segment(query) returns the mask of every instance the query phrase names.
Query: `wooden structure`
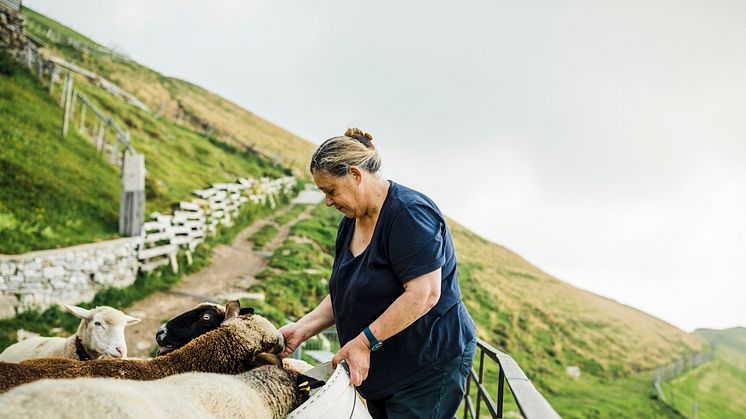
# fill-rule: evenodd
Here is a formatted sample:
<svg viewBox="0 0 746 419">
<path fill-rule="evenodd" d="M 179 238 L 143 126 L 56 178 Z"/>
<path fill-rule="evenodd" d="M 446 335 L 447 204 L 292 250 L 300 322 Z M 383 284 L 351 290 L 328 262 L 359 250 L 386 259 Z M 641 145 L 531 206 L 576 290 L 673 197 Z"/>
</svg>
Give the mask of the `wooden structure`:
<svg viewBox="0 0 746 419">
<path fill-rule="evenodd" d="M 259 180 L 242 178 L 236 183 L 217 183 L 206 189 L 192 191 L 198 197 L 189 202 L 183 201 L 173 206 L 173 215 L 166 215 L 155 213 L 151 215 L 152 221 L 143 223 L 141 231 L 141 243 L 138 253 L 142 271 L 151 271 L 161 266 L 170 264 L 174 272 L 178 272 L 177 252 L 184 251 L 188 264 L 192 264 L 192 253 L 205 239 L 208 234 L 214 235 L 221 226 L 231 226 L 238 215 L 241 206 L 248 203 L 259 204 L 267 201 L 266 194 L 290 193 L 297 183 L 294 177 L 285 177 L 271 180 L 265 177 Z M 252 195 L 257 196 L 255 201 L 247 197 Z"/>
</svg>

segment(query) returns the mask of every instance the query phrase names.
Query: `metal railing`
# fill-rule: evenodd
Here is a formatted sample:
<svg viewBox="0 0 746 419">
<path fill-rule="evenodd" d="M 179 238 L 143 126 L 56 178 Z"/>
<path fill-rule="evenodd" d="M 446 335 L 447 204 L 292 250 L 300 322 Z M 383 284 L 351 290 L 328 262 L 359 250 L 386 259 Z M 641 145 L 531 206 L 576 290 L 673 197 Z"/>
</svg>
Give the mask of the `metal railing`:
<svg viewBox="0 0 746 419">
<path fill-rule="evenodd" d="M 528 419 L 561 418 L 533 385 L 515 361 L 508 355 L 496 349 L 480 339 L 477 339 L 478 356 L 479 360 L 478 372 L 472 367 L 467 379 L 466 390 L 464 397 L 464 419 L 468 418 L 479 419 L 481 412 L 483 402 L 491 418 L 503 418 L 504 404 L 504 390 L 506 382 L 522 415 Z M 496 400 L 494 400 L 485 386 L 485 357 L 497 363 L 499 369 L 498 376 Z M 476 390 L 476 402 L 472 399 L 471 390 L 472 385 Z"/>
</svg>

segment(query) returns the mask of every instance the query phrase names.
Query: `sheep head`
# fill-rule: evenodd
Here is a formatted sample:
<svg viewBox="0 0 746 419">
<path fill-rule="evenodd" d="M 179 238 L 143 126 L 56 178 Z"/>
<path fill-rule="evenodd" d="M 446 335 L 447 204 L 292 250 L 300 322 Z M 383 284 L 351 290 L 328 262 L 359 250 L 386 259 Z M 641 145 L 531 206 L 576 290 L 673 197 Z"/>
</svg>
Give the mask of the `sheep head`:
<svg viewBox="0 0 746 419">
<path fill-rule="evenodd" d="M 234 300 L 227 303 L 225 310 L 225 317 L 220 327 L 234 327 L 238 326 L 236 330 L 241 337 L 244 344 L 251 345 L 255 345 L 258 350 L 254 351 L 254 354 L 262 353 L 277 354 L 281 353 L 285 346 L 285 341 L 284 337 L 273 324 L 265 318 L 259 315 L 253 314 L 253 309 L 250 314 L 241 314 L 240 304 L 238 300 Z"/>
<path fill-rule="evenodd" d="M 77 334 L 86 350 L 91 358 L 124 358 L 127 354 L 127 348 L 124 331 L 124 327 L 138 323 L 141 319 L 127 315 L 116 309 L 106 306 L 101 306 L 90 310 L 75 306 L 65 305 L 66 310 L 82 320 L 79 326 Z"/>
<path fill-rule="evenodd" d="M 212 303 L 206 302 L 198 305 L 196 307 L 177 316 L 160 326 L 156 334 L 156 341 L 159 346 L 158 356 L 168 353 L 185 345 L 195 338 L 217 328 L 225 319 L 225 307 Z M 254 309 L 250 307 L 245 308 L 240 308 L 239 315 L 254 314 Z"/>
</svg>

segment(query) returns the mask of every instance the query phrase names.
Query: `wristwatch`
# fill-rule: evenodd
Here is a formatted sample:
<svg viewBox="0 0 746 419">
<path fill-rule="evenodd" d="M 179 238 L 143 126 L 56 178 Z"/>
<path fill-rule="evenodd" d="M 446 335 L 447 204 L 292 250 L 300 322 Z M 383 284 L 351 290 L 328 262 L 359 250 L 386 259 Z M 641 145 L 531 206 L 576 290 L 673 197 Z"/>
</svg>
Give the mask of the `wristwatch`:
<svg viewBox="0 0 746 419">
<path fill-rule="evenodd" d="M 383 342 L 377 339 L 372 333 L 369 328 L 370 327 L 366 327 L 363 331 L 369 341 L 370 345 L 370 349 L 371 351 L 375 351 L 381 348 L 383 344 Z"/>
</svg>

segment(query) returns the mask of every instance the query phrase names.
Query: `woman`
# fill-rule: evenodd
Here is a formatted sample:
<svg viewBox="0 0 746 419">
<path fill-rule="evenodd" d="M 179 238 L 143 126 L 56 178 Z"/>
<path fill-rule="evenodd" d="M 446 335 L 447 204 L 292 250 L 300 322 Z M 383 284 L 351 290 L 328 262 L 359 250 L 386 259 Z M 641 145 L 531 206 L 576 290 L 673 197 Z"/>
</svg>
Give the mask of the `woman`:
<svg viewBox="0 0 746 419">
<path fill-rule="evenodd" d="M 369 134 L 354 128 L 346 131 L 345 136 L 331 138 L 320 145 L 313 155 L 310 168 L 315 183 L 326 196 L 326 206 L 332 205 L 345 215 L 339 225 L 334 263 L 329 283 L 329 294 L 316 308 L 296 322 L 280 329 L 286 339 L 285 356 L 289 355 L 305 340 L 336 324 L 341 348 L 332 360 L 336 364 L 345 359 L 350 368 L 350 381 L 367 400 L 372 417 L 453 418 L 463 396 L 466 376 L 471 366 L 476 344 L 474 325 L 461 299 L 456 272 L 456 259 L 451 235 L 443 216 L 433 201 L 423 194 L 383 178 L 379 172 L 381 160 Z"/>
</svg>

